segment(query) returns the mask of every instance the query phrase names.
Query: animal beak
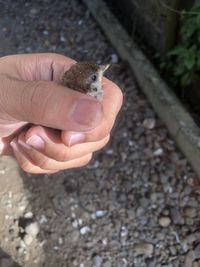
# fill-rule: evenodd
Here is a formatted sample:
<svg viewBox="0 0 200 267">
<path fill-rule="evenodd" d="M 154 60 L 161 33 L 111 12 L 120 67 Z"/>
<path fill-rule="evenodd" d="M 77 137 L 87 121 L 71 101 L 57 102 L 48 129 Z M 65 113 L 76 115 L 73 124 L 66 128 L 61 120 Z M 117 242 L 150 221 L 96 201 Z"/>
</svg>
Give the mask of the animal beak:
<svg viewBox="0 0 200 267">
<path fill-rule="evenodd" d="M 108 68 L 109 68 L 110 64 L 105 64 L 107 65 L 101 65 L 99 66 L 101 71 L 104 73 Z"/>
</svg>

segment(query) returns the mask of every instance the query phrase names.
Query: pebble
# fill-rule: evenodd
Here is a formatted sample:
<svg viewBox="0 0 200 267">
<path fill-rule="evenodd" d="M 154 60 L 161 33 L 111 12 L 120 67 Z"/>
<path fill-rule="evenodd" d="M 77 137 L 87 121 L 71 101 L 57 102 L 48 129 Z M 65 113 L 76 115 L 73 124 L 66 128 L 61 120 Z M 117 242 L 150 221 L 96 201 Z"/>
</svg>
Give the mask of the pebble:
<svg viewBox="0 0 200 267">
<path fill-rule="evenodd" d="M 103 262 L 103 258 L 100 256 L 96 255 L 93 259 L 93 267 L 101 267 Z"/>
<path fill-rule="evenodd" d="M 143 126 L 148 129 L 152 129 L 156 127 L 155 126 L 156 122 L 154 118 L 146 118 L 143 122 Z"/>
<path fill-rule="evenodd" d="M 30 210 L 30 212 L 25 213 L 24 218 L 29 219 L 33 218 L 33 214 Z"/>
<path fill-rule="evenodd" d="M 164 227 L 168 227 L 170 225 L 171 221 L 169 217 L 161 217 L 160 219 L 159 217 L 159 222 L 160 226 Z"/>
<path fill-rule="evenodd" d="M 84 235 L 90 232 L 91 230 L 92 229 L 88 226 L 85 226 L 80 229 L 80 234 L 83 235 Z"/>
<path fill-rule="evenodd" d="M 110 261 L 106 261 L 103 265 L 102 267 L 112 267 L 112 262 Z"/>
<path fill-rule="evenodd" d="M 194 249 L 194 253 L 195 259 L 200 259 L 200 244 L 196 245 L 196 247 Z"/>
<path fill-rule="evenodd" d="M 26 234 L 23 239 L 25 244 L 28 246 L 33 242 L 33 236 L 29 234 Z"/>
<path fill-rule="evenodd" d="M 107 213 L 107 211 L 103 210 L 97 210 L 95 213 L 95 217 L 98 218 L 100 218 L 106 215 Z"/>
<path fill-rule="evenodd" d="M 156 156 L 162 156 L 164 151 L 163 150 L 162 148 L 159 148 L 153 152 L 153 155 Z"/>
<path fill-rule="evenodd" d="M 185 210 L 185 215 L 188 217 L 193 218 L 197 216 L 197 209 L 192 207 L 187 207 Z"/>
<path fill-rule="evenodd" d="M 143 255 L 147 257 L 152 257 L 153 252 L 154 250 L 154 246 L 152 244 L 148 243 L 139 243 L 134 246 L 134 250 L 137 255 Z"/>
<path fill-rule="evenodd" d="M 48 222 L 48 220 L 46 216 L 45 215 L 41 215 L 40 221 L 39 222 L 40 224 L 44 224 Z"/>
<path fill-rule="evenodd" d="M 39 226 L 37 222 L 35 222 L 28 224 L 25 228 L 25 232 L 30 235 L 34 237 L 36 237 L 39 232 Z"/>
<path fill-rule="evenodd" d="M 111 53 L 111 61 L 113 64 L 117 64 L 119 60 L 118 55 L 113 53 L 112 55 Z"/>
</svg>

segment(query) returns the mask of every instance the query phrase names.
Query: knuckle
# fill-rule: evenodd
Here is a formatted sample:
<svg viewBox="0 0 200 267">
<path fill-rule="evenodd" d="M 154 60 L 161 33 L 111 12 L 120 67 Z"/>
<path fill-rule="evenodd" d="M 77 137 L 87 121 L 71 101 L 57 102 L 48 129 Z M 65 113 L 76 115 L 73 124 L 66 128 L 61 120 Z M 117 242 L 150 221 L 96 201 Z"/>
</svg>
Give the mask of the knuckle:
<svg viewBox="0 0 200 267">
<path fill-rule="evenodd" d="M 65 162 L 71 159 L 70 151 L 68 149 L 66 150 L 60 150 L 58 154 L 57 154 L 55 158 L 56 160 L 61 162 Z"/>
<path fill-rule="evenodd" d="M 53 165 L 51 164 L 49 164 L 49 159 L 44 157 L 42 159 L 41 157 L 38 161 L 37 159 L 37 163 L 33 163 L 42 169 L 52 169 L 49 167 Z"/>
</svg>

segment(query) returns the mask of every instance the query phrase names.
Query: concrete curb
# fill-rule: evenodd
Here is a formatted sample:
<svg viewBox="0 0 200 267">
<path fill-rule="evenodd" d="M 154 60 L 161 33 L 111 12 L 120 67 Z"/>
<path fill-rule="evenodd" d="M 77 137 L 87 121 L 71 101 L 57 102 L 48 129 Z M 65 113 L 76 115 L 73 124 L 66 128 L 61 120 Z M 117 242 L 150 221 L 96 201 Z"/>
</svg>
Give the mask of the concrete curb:
<svg viewBox="0 0 200 267">
<path fill-rule="evenodd" d="M 105 3 L 101 0 L 82 0 L 89 9 L 96 20 L 98 22 L 108 38 L 119 54 L 121 58 L 127 61 L 132 69 L 139 85 L 142 89 L 160 118 L 164 121 L 170 133 L 184 154 L 187 158 L 200 178 L 200 130 L 194 122 L 192 118 L 180 102 L 160 76 L 157 71 L 143 53 L 131 39 L 114 15 L 110 11 Z"/>
</svg>

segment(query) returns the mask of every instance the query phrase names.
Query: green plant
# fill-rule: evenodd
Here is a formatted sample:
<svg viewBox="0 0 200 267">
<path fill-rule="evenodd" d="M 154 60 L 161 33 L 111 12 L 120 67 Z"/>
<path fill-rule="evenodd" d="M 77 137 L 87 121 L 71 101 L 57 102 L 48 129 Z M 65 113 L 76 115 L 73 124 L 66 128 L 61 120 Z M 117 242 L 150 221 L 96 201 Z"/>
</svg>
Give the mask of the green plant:
<svg viewBox="0 0 200 267">
<path fill-rule="evenodd" d="M 182 12 L 182 18 L 181 20 L 182 24 L 180 32 L 180 43 L 174 49 L 167 53 L 167 56 L 163 60 L 161 64 L 161 68 L 164 68 L 171 80 L 174 86 L 181 85 L 182 88 L 187 87 L 185 86 L 191 85 L 194 74 L 200 73 L 200 2 L 199 0 L 195 2 L 195 3 L 189 12 Z"/>
</svg>

